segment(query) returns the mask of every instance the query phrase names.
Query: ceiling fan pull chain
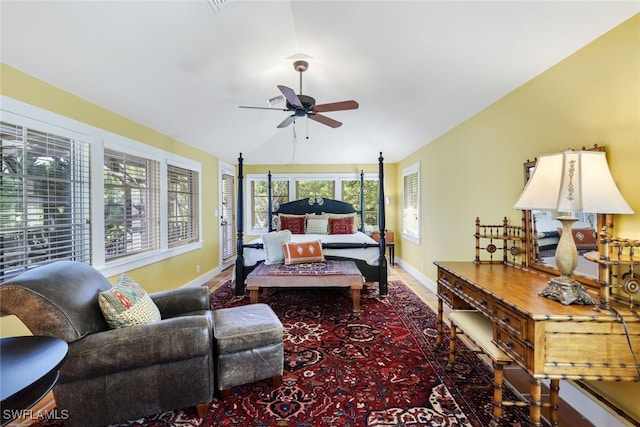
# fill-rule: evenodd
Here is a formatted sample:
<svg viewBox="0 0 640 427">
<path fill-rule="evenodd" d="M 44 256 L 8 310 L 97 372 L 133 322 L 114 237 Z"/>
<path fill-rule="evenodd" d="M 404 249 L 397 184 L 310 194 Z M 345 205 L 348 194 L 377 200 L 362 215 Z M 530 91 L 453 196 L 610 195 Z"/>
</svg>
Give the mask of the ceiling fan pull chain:
<svg viewBox="0 0 640 427">
<path fill-rule="evenodd" d="M 293 145 L 292 159 L 291 162 L 292 164 L 295 163 L 296 145 L 297 140 L 297 136 L 295 126 L 295 120 L 292 125 L 293 139 L 292 141 Z"/>
</svg>

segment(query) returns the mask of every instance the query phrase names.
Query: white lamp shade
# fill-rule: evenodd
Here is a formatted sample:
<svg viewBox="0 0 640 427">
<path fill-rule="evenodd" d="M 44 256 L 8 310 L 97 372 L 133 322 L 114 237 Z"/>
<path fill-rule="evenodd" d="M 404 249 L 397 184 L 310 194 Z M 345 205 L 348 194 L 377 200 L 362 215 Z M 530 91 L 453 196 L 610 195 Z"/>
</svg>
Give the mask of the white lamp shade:
<svg viewBox="0 0 640 427">
<path fill-rule="evenodd" d="M 540 156 L 536 164 L 533 175 L 529 180 L 523 192 L 513 208 L 524 210 L 556 210 L 562 212 L 584 212 L 618 214 L 630 214 L 634 212 L 621 195 L 611 175 L 604 152 L 592 151 L 567 151 L 560 153 Z"/>
</svg>

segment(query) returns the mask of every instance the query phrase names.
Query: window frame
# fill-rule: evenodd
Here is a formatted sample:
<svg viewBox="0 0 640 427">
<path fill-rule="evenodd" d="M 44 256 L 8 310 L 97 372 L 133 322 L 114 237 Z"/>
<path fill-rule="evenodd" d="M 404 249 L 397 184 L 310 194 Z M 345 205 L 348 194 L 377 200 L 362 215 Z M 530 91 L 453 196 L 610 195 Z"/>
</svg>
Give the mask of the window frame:
<svg viewBox="0 0 640 427">
<path fill-rule="evenodd" d="M 288 181 L 289 185 L 288 193 L 289 197 L 288 202 L 295 200 L 298 181 L 333 181 L 335 193 L 334 198 L 337 200 L 342 200 L 342 181 L 360 181 L 360 173 L 348 173 L 326 174 L 310 173 L 312 174 L 298 173 L 293 174 L 271 174 L 271 181 Z M 245 203 L 244 228 L 246 235 L 260 235 L 268 232 L 268 227 L 253 227 L 252 221 L 250 216 L 253 212 L 253 197 L 252 190 L 253 182 L 260 181 L 267 182 L 268 178 L 267 173 L 263 174 L 247 174 L 245 177 Z M 370 172 L 363 175 L 364 181 L 379 181 L 378 173 Z"/>
<path fill-rule="evenodd" d="M 69 223 L 65 221 L 61 224 L 41 226 L 54 236 L 58 233 L 59 229 L 69 228 L 69 234 L 64 234 L 65 239 L 69 235 L 72 245 L 79 244 L 79 247 L 73 247 L 67 251 L 61 252 L 63 256 L 50 258 L 51 247 L 42 249 L 44 256 L 40 255 L 40 261 L 31 264 L 24 262 L 26 258 L 30 258 L 28 243 L 23 242 L 22 251 L 17 254 L 23 259 L 16 270 L 22 269 L 27 270 L 47 263 L 51 259 L 58 259 L 62 260 L 77 259 L 83 262 L 90 262 L 91 230 L 88 224 L 91 206 L 88 199 L 90 195 L 90 186 L 85 182 L 74 177 L 88 178 L 90 171 L 90 164 L 89 153 L 90 149 L 89 136 L 83 133 L 77 132 L 20 115 L 13 112 L 4 110 L 5 104 L 4 98 L 0 98 L 2 105 L 0 120 L 8 124 L 22 129 L 27 138 L 23 143 L 34 143 L 33 139 L 29 138 L 29 134 L 40 134 L 46 137 L 46 149 L 58 149 L 56 140 L 70 140 L 69 150 L 71 154 L 73 165 L 80 164 L 80 169 L 73 169 L 67 179 L 61 180 L 55 176 L 44 175 L 39 178 L 34 174 L 20 174 L 24 189 L 36 181 L 43 179 L 58 188 L 58 183 L 64 183 L 68 185 L 69 193 Z M 42 197 L 25 195 L 21 190 L 23 200 L 28 200 L 26 208 L 27 216 L 31 216 L 38 211 L 28 206 L 31 202 L 38 204 L 43 201 Z M 20 228 L 24 234 L 29 235 L 31 230 L 35 230 L 35 225 L 24 225 Z M 47 195 L 46 199 L 51 202 L 61 201 L 58 197 Z M 43 209 L 41 214 L 43 222 L 46 217 Z M 49 142 L 49 136 L 53 138 L 53 147 Z M 42 234 L 43 240 L 51 237 Z M 10 271 L 7 280 L 13 276 Z M 26 165 L 26 160 L 22 165 Z"/>
<path fill-rule="evenodd" d="M 421 222 L 421 185 L 420 162 L 417 162 L 402 169 L 402 234 L 403 238 L 417 244 L 420 244 Z M 416 175 L 417 187 L 415 190 L 416 207 L 416 228 L 415 230 L 408 228 L 405 219 L 407 215 L 407 190 L 405 183 L 405 178 L 411 175 Z"/>
<path fill-rule="evenodd" d="M 115 275 L 171 258 L 203 247 L 202 170 L 201 163 L 181 156 L 87 124 L 0 94 L 0 118 L 4 121 L 42 131 L 53 129 L 62 136 L 66 136 L 84 140 L 89 143 L 90 181 L 91 265 L 107 277 Z M 105 147 L 117 151 L 126 152 L 134 155 L 158 160 L 160 165 L 160 246 L 158 250 L 133 255 L 107 262 L 105 261 L 104 212 L 104 190 L 103 171 Z M 168 198 L 167 167 L 169 163 L 182 168 L 194 170 L 198 173 L 198 240 L 184 245 L 172 247 L 168 246 Z"/>
</svg>

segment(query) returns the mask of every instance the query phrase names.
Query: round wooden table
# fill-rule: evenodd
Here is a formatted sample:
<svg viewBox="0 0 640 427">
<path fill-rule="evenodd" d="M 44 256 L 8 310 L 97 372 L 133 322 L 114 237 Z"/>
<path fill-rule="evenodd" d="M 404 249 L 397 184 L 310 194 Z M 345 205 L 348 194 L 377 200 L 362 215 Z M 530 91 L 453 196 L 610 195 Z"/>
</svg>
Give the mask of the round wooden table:
<svg viewBox="0 0 640 427">
<path fill-rule="evenodd" d="M 21 416 L 21 412 L 28 409 L 44 397 L 53 387 L 59 376 L 59 368 L 67 354 L 68 346 L 65 341 L 54 337 L 34 336 L 26 336 L 22 337 L 9 337 L 0 339 L 0 387 L 2 422 L 2 426 Z"/>
</svg>

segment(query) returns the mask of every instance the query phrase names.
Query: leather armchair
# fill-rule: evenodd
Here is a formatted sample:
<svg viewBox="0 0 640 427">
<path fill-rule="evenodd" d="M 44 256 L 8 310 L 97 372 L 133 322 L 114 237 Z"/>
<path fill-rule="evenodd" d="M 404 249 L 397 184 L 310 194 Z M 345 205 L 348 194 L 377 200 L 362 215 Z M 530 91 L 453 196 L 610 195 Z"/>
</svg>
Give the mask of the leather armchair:
<svg viewBox="0 0 640 427">
<path fill-rule="evenodd" d="M 0 315 L 15 315 L 36 335 L 52 336 L 64 339 L 69 345 L 68 355 L 60 369 L 60 377 L 53 390 L 57 408 L 68 410 L 70 419 L 64 422 L 70 426 L 103 425 L 117 423 L 167 411 L 196 405 L 200 416 L 204 415 L 215 391 L 212 320 L 209 291 L 206 287 L 183 288 L 149 294 L 160 310 L 162 320 L 145 324 L 112 330 L 108 328 L 98 304 L 99 293 L 110 288 L 110 284 L 102 274 L 86 264 L 69 261 L 60 261 L 28 271 L 0 285 Z"/>
</svg>

